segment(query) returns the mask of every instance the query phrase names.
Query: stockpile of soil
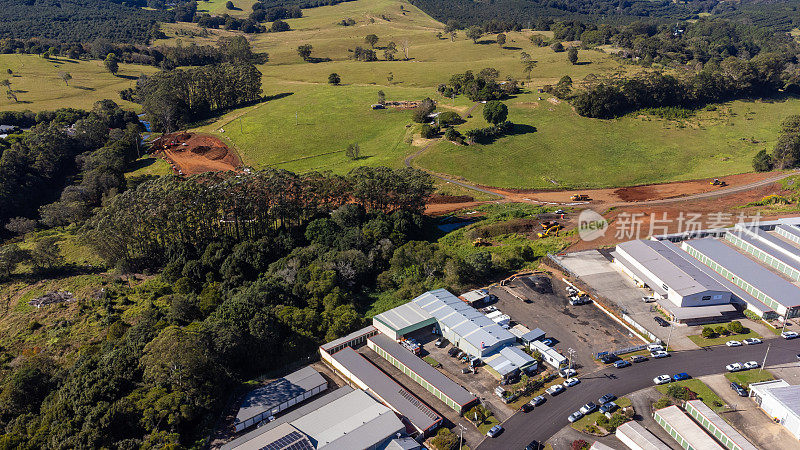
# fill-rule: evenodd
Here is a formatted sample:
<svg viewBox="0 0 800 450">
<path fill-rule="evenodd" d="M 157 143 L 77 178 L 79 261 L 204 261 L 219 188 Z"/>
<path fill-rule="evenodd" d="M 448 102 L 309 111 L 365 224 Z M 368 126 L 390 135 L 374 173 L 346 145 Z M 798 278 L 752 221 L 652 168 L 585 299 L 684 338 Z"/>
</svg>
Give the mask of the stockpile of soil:
<svg viewBox="0 0 800 450">
<path fill-rule="evenodd" d="M 234 151 L 219 139 L 213 136 L 182 132 L 163 135 L 151 144 L 151 153 L 161 156 L 169 161 L 175 173 L 182 175 L 192 175 L 207 172 L 226 171 L 237 170 L 241 165 L 241 161 Z"/>
</svg>

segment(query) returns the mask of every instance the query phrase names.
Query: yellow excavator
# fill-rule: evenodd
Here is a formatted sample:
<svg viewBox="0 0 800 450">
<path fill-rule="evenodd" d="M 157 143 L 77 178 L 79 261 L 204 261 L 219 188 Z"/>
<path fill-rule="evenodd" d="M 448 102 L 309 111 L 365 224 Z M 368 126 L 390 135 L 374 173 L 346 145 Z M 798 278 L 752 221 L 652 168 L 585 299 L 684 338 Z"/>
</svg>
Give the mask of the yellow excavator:
<svg viewBox="0 0 800 450">
<path fill-rule="evenodd" d="M 727 184 L 725 181 L 723 181 L 716 178 L 709 182 L 710 185 L 723 187 L 728 185 Z"/>
<path fill-rule="evenodd" d="M 573 194 L 570 198 L 571 201 L 591 201 L 590 197 L 586 194 Z"/>
<path fill-rule="evenodd" d="M 552 236 L 557 236 L 559 230 L 563 229 L 563 225 L 557 224 L 553 226 L 549 227 L 545 231 L 538 233 L 538 237 L 541 238 Z"/>
</svg>

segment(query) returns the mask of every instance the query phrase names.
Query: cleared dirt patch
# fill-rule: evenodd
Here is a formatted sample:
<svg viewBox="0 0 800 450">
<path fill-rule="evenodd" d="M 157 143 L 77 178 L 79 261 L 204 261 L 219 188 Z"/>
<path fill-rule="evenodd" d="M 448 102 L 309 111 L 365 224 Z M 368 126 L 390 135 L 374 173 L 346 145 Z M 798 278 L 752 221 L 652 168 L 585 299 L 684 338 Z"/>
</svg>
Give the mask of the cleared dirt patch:
<svg viewBox="0 0 800 450">
<path fill-rule="evenodd" d="M 151 153 L 162 157 L 168 161 L 177 175 L 193 175 L 206 172 L 228 171 L 237 170 L 242 164 L 237 154 L 219 139 L 213 136 L 191 133 L 174 133 L 164 135 L 154 141 L 151 147 Z"/>
</svg>

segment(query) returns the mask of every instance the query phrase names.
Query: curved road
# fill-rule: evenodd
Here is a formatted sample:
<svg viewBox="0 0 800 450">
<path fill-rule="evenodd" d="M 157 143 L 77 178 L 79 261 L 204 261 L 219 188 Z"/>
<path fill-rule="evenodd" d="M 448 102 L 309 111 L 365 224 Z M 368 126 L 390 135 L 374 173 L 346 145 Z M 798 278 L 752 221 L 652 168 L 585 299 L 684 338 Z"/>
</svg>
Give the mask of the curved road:
<svg viewBox="0 0 800 450">
<path fill-rule="evenodd" d="M 800 351 L 800 339 L 788 341 L 779 338 L 767 340 L 759 345 L 736 347 L 719 346 L 679 352 L 672 352 L 670 357 L 656 360 L 651 359 L 622 369 L 606 368 L 579 377 L 582 382 L 555 397 L 545 395 L 548 401 L 528 413 L 517 412 L 502 424 L 506 431 L 494 439 L 485 438 L 477 448 L 482 450 L 491 449 L 522 449 L 532 441 L 545 442 L 565 426 L 569 425 L 567 417 L 586 403 L 591 401 L 596 403 L 598 398 L 608 393 L 622 396 L 653 385 L 652 379 L 659 375 L 685 372 L 694 377 L 725 372 L 724 366 L 734 362 L 763 361 L 768 345 L 771 345 L 766 365 L 784 364 L 798 361 L 796 356 Z"/>
</svg>

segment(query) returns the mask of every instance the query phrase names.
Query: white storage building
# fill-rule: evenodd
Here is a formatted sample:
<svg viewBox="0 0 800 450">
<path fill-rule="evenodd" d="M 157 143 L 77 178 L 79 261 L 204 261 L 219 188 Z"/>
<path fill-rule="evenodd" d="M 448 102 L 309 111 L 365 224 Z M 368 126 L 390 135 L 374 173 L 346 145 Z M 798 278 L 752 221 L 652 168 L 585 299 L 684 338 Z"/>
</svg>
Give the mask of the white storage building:
<svg viewBox="0 0 800 450">
<path fill-rule="evenodd" d="M 567 363 L 567 358 L 555 349 L 546 345 L 542 341 L 536 340 L 529 343 L 529 348 L 533 351 L 538 351 L 542 356 L 544 362 L 557 369 Z"/>
<path fill-rule="evenodd" d="M 625 423 L 617 428 L 615 434 L 618 439 L 629 448 L 633 450 L 671 450 L 671 448 L 659 439 L 651 432 L 635 421 L 631 421 Z"/>
<path fill-rule="evenodd" d="M 775 380 L 749 384 L 750 395 L 754 400 L 769 417 L 783 425 L 795 438 L 800 439 L 800 386 L 796 385 L 789 385 L 785 380 Z"/>
</svg>

